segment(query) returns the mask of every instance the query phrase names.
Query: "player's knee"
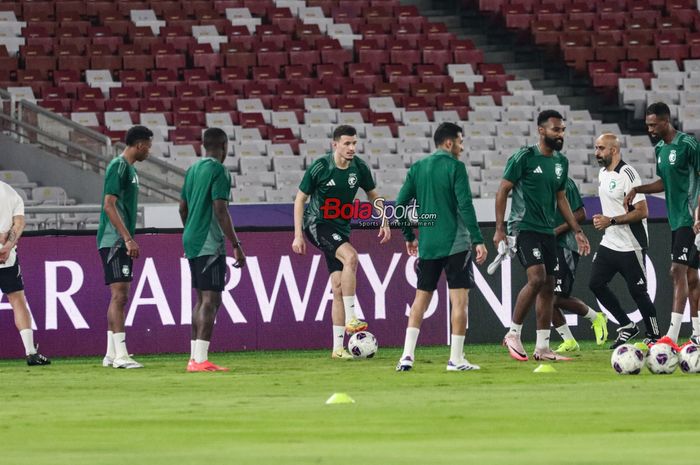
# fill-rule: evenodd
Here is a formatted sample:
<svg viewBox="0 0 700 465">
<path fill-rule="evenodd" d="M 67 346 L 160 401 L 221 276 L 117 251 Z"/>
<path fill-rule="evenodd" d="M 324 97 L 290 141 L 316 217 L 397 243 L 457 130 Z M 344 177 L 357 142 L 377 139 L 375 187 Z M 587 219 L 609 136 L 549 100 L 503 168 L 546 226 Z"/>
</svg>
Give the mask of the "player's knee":
<svg viewBox="0 0 700 465">
<path fill-rule="evenodd" d="M 687 267 L 676 263 L 672 263 L 669 274 L 674 282 L 678 282 L 682 280 L 686 279 L 687 274 L 686 273 Z"/>
<path fill-rule="evenodd" d="M 341 260 L 343 264 L 344 268 L 348 267 L 354 270 L 357 269 L 359 259 L 357 253 L 353 251 L 352 253 L 349 253 L 344 256 Z"/>
<path fill-rule="evenodd" d="M 112 293 L 111 298 L 112 303 L 117 306 L 122 308 L 126 306 L 128 299 L 128 294 L 125 292 L 118 291 Z"/>
<path fill-rule="evenodd" d="M 547 281 L 544 274 L 537 273 L 533 273 L 528 276 L 528 285 L 538 291 L 542 290 L 545 286 Z"/>
</svg>

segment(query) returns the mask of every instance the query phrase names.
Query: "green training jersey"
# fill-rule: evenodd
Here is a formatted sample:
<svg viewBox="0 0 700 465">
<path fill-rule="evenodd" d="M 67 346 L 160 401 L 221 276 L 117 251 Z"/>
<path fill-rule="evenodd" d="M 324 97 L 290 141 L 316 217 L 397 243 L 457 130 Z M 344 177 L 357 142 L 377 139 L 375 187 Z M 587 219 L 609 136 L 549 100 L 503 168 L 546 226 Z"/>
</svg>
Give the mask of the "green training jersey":
<svg viewBox="0 0 700 465">
<path fill-rule="evenodd" d="M 700 151 L 697 140 L 690 135 L 678 131 L 672 142 L 668 145 L 662 140 L 655 146 L 656 164 L 656 173 L 664 182 L 665 199 L 669 224 L 673 232 L 682 227 L 693 227 L 693 212 L 696 206 L 699 187 Z"/>
<path fill-rule="evenodd" d="M 112 247 L 121 237 L 115 227 L 111 222 L 104 210 L 104 196 L 113 195 L 117 197 L 116 208 L 126 228 L 133 237 L 135 233 L 139 187 L 139 182 L 137 172 L 133 165 L 129 164 L 122 155 L 113 159 L 106 168 L 105 178 L 102 199 L 102 210 L 100 216 L 100 222 L 97 234 L 97 242 L 98 248 Z"/>
<path fill-rule="evenodd" d="M 448 152 L 440 149 L 431 155 L 414 163 L 409 170 L 405 181 L 397 197 L 396 205 L 408 205 L 413 198 L 418 203 L 419 256 L 424 259 L 434 259 L 446 257 L 470 249 L 473 244 L 484 243 L 478 225 L 465 164 L 455 158 Z M 408 242 L 415 239 L 413 228 L 402 219 L 403 235 Z"/>
<path fill-rule="evenodd" d="M 334 226 L 338 232 L 348 238 L 350 231 L 350 220 L 339 216 L 332 218 L 339 210 L 342 205 L 351 204 L 355 198 L 358 188 L 362 188 L 366 192 L 374 190 L 375 184 L 369 166 L 362 160 L 356 156 L 352 160 L 346 169 L 341 169 L 336 166 L 332 152 L 329 153 L 313 162 L 306 171 L 299 186 L 300 191 L 310 196 L 310 201 L 305 211 L 303 221 L 303 227 L 307 228 L 313 224 L 327 223 Z M 324 205 L 336 205 L 335 210 L 325 209 Z M 324 210 L 328 211 L 324 218 Z"/>
<path fill-rule="evenodd" d="M 186 257 L 190 259 L 201 256 L 226 254 L 224 233 L 214 214 L 213 203 L 216 199 L 228 201 L 230 197 L 231 179 L 229 171 L 217 160 L 209 156 L 198 161 L 187 170 L 180 198 L 187 204 L 188 214 L 183 233 L 183 244 Z"/>
<path fill-rule="evenodd" d="M 539 150 L 536 144 L 522 148 L 509 158 L 502 178 L 514 184 L 508 227 L 509 234 L 515 235 L 520 231 L 530 231 L 553 235 L 555 225 L 555 216 L 557 209 L 556 195 L 558 191 L 563 191 L 568 177 L 568 159 L 559 152 L 555 152 L 550 156 L 544 156 Z"/>
<path fill-rule="evenodd" d="M 565 190 L 567 199 L 572 211 L 573 212 L 584 206 L 580 193 L 575 183 L 571 178 L 567 178 Z M 578 245 L 575 238 L 575 232 L 570 230 L 569 230 L 557 236 L 558 246 L 571 250 L 578 253 Z M 555 228 L 566 222 L 557 208 L 555 220 Z"/>
</svg>

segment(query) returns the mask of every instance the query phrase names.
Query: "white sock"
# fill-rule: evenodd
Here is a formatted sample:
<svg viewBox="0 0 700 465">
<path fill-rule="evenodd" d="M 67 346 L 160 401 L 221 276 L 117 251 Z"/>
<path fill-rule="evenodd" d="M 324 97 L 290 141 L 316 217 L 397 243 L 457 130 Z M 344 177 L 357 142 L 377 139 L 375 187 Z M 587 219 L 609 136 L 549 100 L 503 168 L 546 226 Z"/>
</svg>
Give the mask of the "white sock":
<svg viewBox="0 0 700 465">
<path fill-rule="evenodd" d="M 195 357 L 195 354 L 196 340 L 192 339 L 190 342 L 191 350 L 190 355 L 190 359 L 192 359 L 192 361 Z"/>
<path fill-rule="evenodd" d="M 591 308 L 589 307 L 588 306 L 588 311 L 586 315 L 584 317 L 592 323 L 596 318 L 597 316 L 597 312 Z"/>
<path fill-rule="evenodd" d="M 674 343 L 677 342 L 681 326 L 681 322 L 683 314 L 681 313 L 677 313 L 673 312 L 671 315 L 671 320 L 667 335 L 669 337 L 673 340 Z"/>
<path fill-rule="evenodd" d="M 512 322 L 509 331 L 509 333 L 513 333 L 517 335 L 520 337 L 523 325 L 521 324 L 516 324 Z"/>
<path fill-rule="evenodd" d="M 343 296 L 343 301 L 345 313 L 345 322 L 346 324 L 351 320 L 356 318 L 355 309 L 355 296 L 354 295 L 350 296 Z"/>
<path fill-rule="evenodd" d="M 549 343 L 551 330 L 547 329 L 545 330 L 536 330 L 536 349 L 549 349 Z"/>
<path fill-rule="evenodd" d="M 126 340 L 125 332 L 118 333 L 114 332 L 113 335 L 113 339 L 115 347 L 115 358 L 119 358 L 128 357 L 128 351 L 126 345 Z"/>
<path fill-rule="evenodd" d="M 450 361 L 456 364 L 460 363 L 464 357 L 464 347 L 465 335 L 457 335 L 451 334 L 451 340 Z"/>
<path fill-rule="evenodd" d="M 561 326 L 556 328 L 556 330 L 561 337 L 565 341 L 569 340 L 573 340 L 574 338 L 567 324 L 565 324 Z"/>
<path fill-rule="evenodd" d="M 700 335 L 700 318 L 696 317 L 692 317 L 691 320 L 692 321 L 693 335 L 697 336 Z"/>
<path fill-rule="evenodd" d="M 33 339 L 33 331 L 30 327 L 29 329 L 24 329 L 19 331 L 25 350 L 26 355 L 31 355 L 36 353 L 36 350 Z"/>
<path fill-rule="evenodd" d="M 113 337 L 113 331 L 107 331 L 107 343 L 106 356 L 112 359 L 116 358 L 115 357 L 115 347 Z"/>
<path fill-rule="evenodd" d="M 344 339 L 345 327 L 344 326 L 340 326 L 332 325 L 333 337 L 333 352 L 343 349 L 343 343 Z"/>
<path fill-rule="evenodd" d="M 195 342 L 194 357 L 195 363 L 201 363 L 208 360 L 208 351 L 210 343 L 211 342 L 207 341 L 198 339 Z"/>
<path fill-rule="evenodd" d="M 404 348 L 402 356 L 402 359 L 408 356 L 415 360 L 415 350 L 420 330 L 419 328 L 411 327 L 407 327 L 405 337 Z"/>
</svg>

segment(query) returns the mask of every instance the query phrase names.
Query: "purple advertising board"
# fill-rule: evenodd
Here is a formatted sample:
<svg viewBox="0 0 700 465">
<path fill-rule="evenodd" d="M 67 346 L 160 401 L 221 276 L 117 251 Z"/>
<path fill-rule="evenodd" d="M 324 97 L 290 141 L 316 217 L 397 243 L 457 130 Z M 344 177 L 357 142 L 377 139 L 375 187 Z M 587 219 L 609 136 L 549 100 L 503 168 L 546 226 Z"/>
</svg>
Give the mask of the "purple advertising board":
<svg viewBox="0 0 700 465">
<path fill-rule="evenodd" d="M 331 295 L 325 259 L 310 245 L 306 256 L 297 256 L 291 252 L 292 232 L 239 233 L 248 257 L 247 266 L 241 270 L 229 266 L 228 280 L 212 341 L 212 351 L 229 351 L 272 349 L 305 349 L 331 347 Z M 42 236 L 22 238 L 19 254 L 27 297 L 37 330 L 35 337 L 44 352 L 53 356 L 96 355 L 104 352 L 106 337 L 106 311 L 109 300 L 109 288 L 104 285 L 102 266 L 96 249 L 94 236 Z M 136 260 L 127 317 L 128 348 L 135 354 L 180 352 L 189 351 L 191 309 L 196 297 L 191 289 L 189 267 L 183 255 L 181 234 L 137 235 L 143 256 Z M 369 321 L 371 330 L 385 346 L 402 344 L 407 317 L 406 313 L 415 293 L 414 260 L 405 253 L 403 240 L 397 230 L 391 243 L 379 247 L 376 231 L 354 231 L 352 240 L 360 252 L 357 295 L 360 312 Z M 12 313 L 5 296 L 0 296 L 0 358 L 22 357 L 21 344 L 12 321 Z M 439 305 L 426 320 L 421 339 L 423 343 L 443 343 L 446 339 L 446 307 L 443 296 L 438 296 Z"/>
</svg>

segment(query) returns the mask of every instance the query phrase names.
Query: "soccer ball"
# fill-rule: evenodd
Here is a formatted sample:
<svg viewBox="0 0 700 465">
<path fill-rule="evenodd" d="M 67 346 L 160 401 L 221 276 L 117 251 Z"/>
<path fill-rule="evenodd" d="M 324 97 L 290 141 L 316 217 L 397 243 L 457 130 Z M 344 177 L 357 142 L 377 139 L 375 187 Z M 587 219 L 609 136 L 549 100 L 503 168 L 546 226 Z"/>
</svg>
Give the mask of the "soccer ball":
<svg viewBox="0 0 700 465">
<path fill-rule="evenodd" d="M 669 374 L 673 373 L 678 365 L 678 357 L 671 346 L 667 344 L 654 344 L 649 350 L 647 357 L 647 366 L 650 371 L 655 374 Z"/>
<path fill-rule="evenodd" d="M 376 353 L 378 349 L 378 345 L 377 340 L 374 335 L 366 331 L 362 331 L 356 333 L 351 336 L 348 342 L 348 349 L 352 356 L 357 359 L 366 358 L 372 358 Z"/>
<path fill-rule="evenodd" d="M 689 344 L 682 349 L 679 355 L 679 365 L 683 373 L 696 373 L 700 372 L 700 346 L 693 344 Z"/>
<path fill-rule="evenodd" d="M 611 367 L 619 374 L 639 374 L 644 364 L 644 355 L 642 351 L 630 344 L 623 344 L 614 350 L 611 357 Z"/>
</svg>

